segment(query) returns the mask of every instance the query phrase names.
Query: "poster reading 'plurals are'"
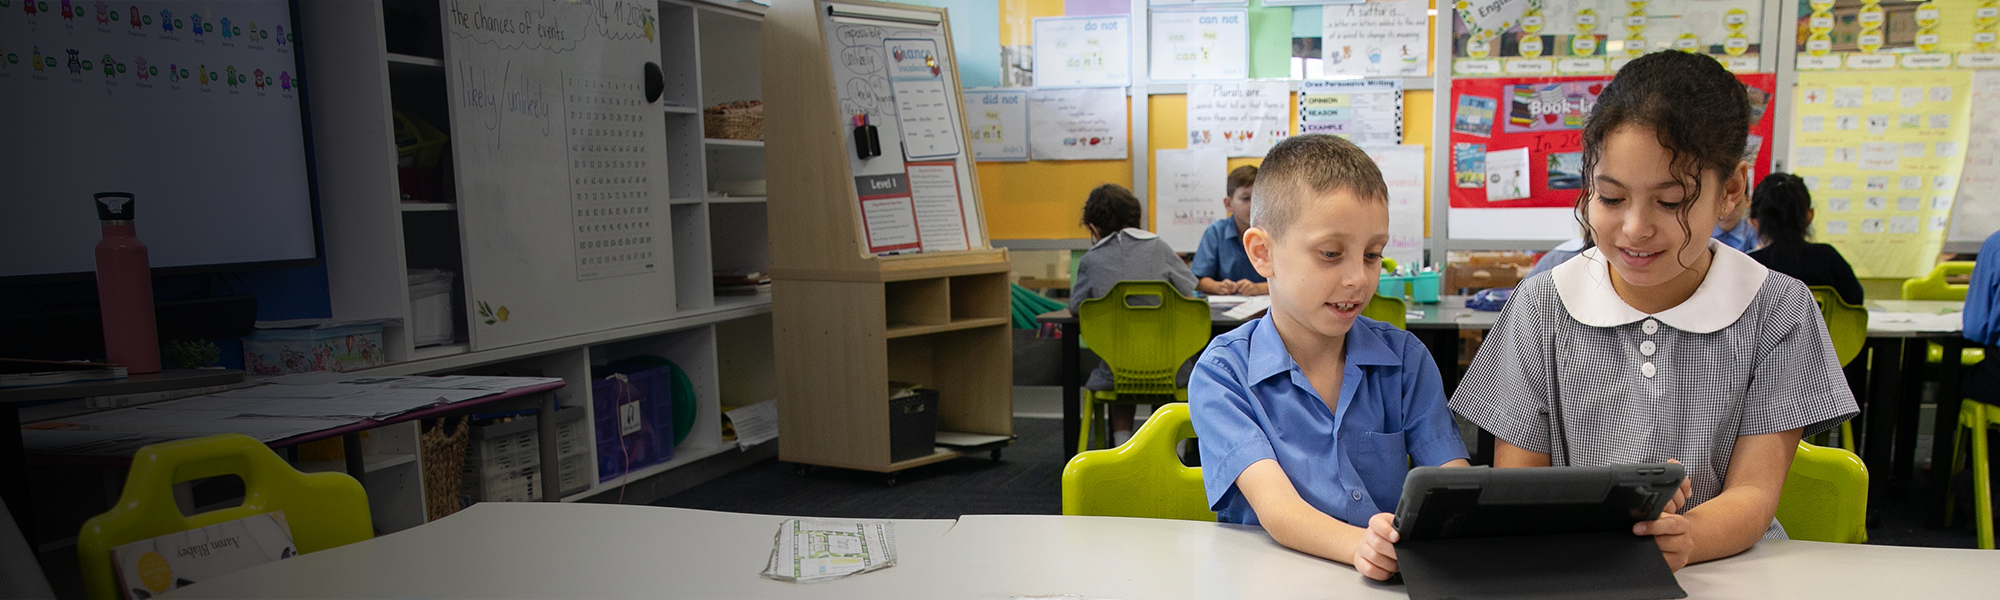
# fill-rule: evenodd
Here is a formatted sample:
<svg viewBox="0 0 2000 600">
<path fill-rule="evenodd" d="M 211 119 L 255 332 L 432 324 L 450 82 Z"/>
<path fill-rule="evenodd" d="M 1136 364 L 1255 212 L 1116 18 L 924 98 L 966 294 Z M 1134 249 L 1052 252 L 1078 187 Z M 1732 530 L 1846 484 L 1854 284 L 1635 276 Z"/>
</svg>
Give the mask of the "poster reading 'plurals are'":
<svg viewBox="0 0 2000 600">
<path fill-rule="evenodd" d="M 1581 132 L 1609 77 L 1555 77 L 1551 78 L 1489 78 L 1456 80 L 1452 87 L 1450 204 L 1452 236 L 1468 239 L 1567 239 L 1575 236 L 1574 208 L 1583 183 Z M 1762 178 L 1770 165 L 1771 103 L 1776 76 L 1769 74 L 1737 74 L 1752 104 L 1752 124 L 1743 159 L 1753 164 L 1753 178 Z"/>
<path fill-rule="evenodd" d="M 1859 277 L 1898 278 L 1919 276 L 1930 272 L 1945 239 L 1968 140 L 1970 71 L 1885 71 L 1887 72 L 1801 73 L 1796 87 L 1790 170 L 1804 179 L 1814 198 L 1816 241 L 1837 246 Z"/>
<path fill-rule="evenodd" d="M 1290 94 L 1288 83 L 1281 81 L 1263 82 L 1215 83 L 1189 84 L 1187 94 L 1188 148 L 1220 148 L 1230 157 L 1263 157 L 1274 144 L 1290 136 Z"/>
</svg>

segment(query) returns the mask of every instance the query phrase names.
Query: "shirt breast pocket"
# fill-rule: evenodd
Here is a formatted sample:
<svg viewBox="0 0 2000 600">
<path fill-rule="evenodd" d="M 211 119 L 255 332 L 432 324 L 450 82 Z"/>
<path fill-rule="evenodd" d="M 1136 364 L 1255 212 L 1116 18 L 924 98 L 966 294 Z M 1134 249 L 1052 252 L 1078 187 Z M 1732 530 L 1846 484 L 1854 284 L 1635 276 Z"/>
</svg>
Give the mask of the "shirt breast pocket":
<svg viewBox="0 0 2000 600">
<path fill-rule="evenodd" d="M 1400 496 L 1409 465 L 1405 438 L 1402 432 L 1381 433 L 1364 431 L 1359 438 L 1354 438 L 1355 446 L 1349 454 L 1355 470 L 1379 511 L 1392 511 Z"/>
</svg>

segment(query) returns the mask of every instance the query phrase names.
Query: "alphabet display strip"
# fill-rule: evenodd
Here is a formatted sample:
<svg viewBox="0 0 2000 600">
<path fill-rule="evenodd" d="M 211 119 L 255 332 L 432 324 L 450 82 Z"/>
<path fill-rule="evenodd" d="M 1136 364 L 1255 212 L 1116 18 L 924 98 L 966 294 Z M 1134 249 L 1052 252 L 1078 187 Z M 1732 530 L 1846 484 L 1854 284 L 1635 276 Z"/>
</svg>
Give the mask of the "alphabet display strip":
<svg viewBox="0 0 2000 600">
<path fill-rule="evenodd" d="M 642 81 L 565 73 L 563 83 L 572 228 L 578 278 L 583 281 L 657 271 L 654 205 L 649 177 L 661 166 L 649 164 L 648 147 L 660 141 L 643 126 L 646 122 Z"/>
<path fill-rule="evenodd" d="M 291 49 L 296 40 L 282 11 L 261 10 L 253 3 L 148 2 L 144 3 L 70 0 L 0 0 L 0 81 L 20 81 L 19 91 L 32 94 L 41 85 L 102 86 L 104 94 L 214 93 L 213 98 L 294 99 L 301 83 Z"/>
</svg>

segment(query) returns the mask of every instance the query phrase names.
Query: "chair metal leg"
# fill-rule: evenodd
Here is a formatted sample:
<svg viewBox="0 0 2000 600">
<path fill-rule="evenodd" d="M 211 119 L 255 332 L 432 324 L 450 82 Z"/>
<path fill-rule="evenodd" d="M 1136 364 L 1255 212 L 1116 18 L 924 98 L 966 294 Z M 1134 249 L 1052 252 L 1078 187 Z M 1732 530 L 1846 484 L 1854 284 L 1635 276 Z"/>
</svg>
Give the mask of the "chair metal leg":
<svg viewBox="0 0 2000 600">
<path fill-rule="evenodd" d="M 1840 430 L 1840 441 L 1843 448 L 1851 453 L 1856 452 L 1856 446 L 1854 440 L 1853 428 L 1851 420 L 1842 422 Z"/>
<path fill-rule="evenodd" d="M 1987 435 L 1988 424 L 1981 413 L 1972 433 L 1973 492 L 1978 543 L 1980 549 L 1994 549 L 1993 510 L 1990 486 L 1990 466 L 1988 458 Z M 1985 407 L 1979 407 L 1982 414 Z"/>
<path fill-rule="evenodd" d="M 1076 452 L 1081 453 L 1089 450 L 1092 425 L 1095 415 L 1095 407 L 1090 390 L 1084 390 L 1079 399 L 1079 415 L 1081 423 Z"/>
<path fill-rule="evenodd" d="M 1967 404 L 1962 406 L 1952 437 L 1952 456 L 1950 467 L 1945 476 L 1944 505 L 1942 515 L 1942 525 L 1949 528 L 1955 516 L 1955 487 L 1950 483 L 1957 473 L 1965 468 L 1969 430 L 1978 419 L 1972 418 L 1979 410 L 1975 405 Z"/>
</svg>

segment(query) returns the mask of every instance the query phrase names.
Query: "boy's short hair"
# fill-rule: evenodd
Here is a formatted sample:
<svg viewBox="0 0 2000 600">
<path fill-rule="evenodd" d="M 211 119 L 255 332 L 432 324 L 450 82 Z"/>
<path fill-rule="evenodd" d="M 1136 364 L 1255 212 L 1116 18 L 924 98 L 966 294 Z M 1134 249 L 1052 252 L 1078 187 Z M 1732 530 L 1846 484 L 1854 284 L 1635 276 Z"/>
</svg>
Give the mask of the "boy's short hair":
<svg viewBox="0 0 2000 600">
<path fill-rule="evenodd" d="M 1254 186 L 1260 169 L 1254 165 L 1244 165 L 1233 170 L 1228 174 L 1227 181 L 1226 195 L 1232 197 L 1239 188 Z"/>
<path fill-rule="evenodd" d="M 1143 218 L 1141 206 L 1134 193 L 1120 185 L 1106 183 L 1095 188 L 1089 193 L 1083 209 L 1082 223 L 1096 227 L 1101 235 L 1107 235 L 1131 227 L 1139 227 Z"/>
<path fill-rule="evenodd" d="M 1275 145 L 1267 154 L 1262 165 L 1263 184 L 1256 187 L 1250 225 L 1264 230 L 1274 237 L 1280 236 L 1288 225 L 1296 220 L 1303 204 L 1312 196 L 1344 189 L 1365 200 L 1387 201 L 1387 187 L 1378 167 L 1365 152 L 1346 139 L 1324 134 L 1311 134 L 1291 137 Z"/>
</svg>

